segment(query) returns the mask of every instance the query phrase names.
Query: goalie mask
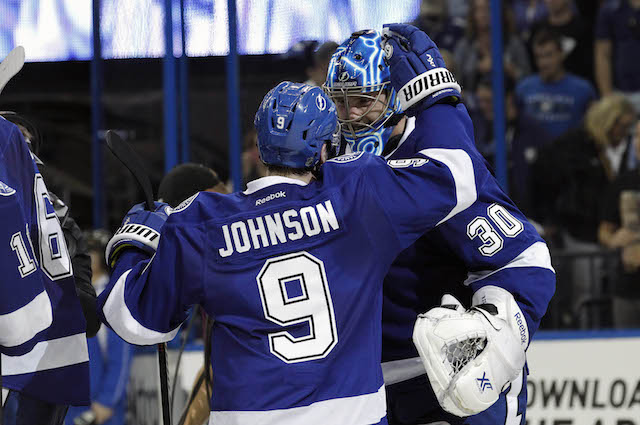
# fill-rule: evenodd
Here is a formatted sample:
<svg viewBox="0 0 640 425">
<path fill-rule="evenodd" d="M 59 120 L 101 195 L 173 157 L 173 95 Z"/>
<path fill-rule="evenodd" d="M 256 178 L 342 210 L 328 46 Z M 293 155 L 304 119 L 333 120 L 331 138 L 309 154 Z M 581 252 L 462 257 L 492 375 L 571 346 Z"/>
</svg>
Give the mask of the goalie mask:
<svg viewBox="0 0 640 425">
<path fill-rule="evenodd" d="M 363 151 L 380 155 L 393 130 L 393 126 L 389 125 L 392 117 L 401 112 L 400 103 L 395 91 L 391 85 L 389 68 L 384 61 L 384 52 L 381 47 L 381 34 L 373 30 L 366 30 L 355 33 L 338 47 L 331 60 L 326 81 L 323 87 L 337 106 L 339 120 L 342 125 L 342 133 L 352 151 Z"/>
</svg>

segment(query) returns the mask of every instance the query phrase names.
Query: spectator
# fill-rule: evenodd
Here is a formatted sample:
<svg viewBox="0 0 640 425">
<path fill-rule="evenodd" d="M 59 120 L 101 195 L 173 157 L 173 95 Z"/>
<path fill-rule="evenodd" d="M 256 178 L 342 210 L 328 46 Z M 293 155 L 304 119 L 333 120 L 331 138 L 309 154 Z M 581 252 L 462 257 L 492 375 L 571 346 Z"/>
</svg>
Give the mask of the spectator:
<svg viewBox="0 0 640 425">
<path fill-rule="evenodd" d="M 640 328 L 640 317 L 638 313 L 640 309 L 640 268 L 640 172 L 637 168 L 622 173 L 617 177 L 608 195 L 603 211 L 602 220 L 599 227 L 599 240 L 604 246 L 614 249 L 621 249 L 621 257 L 623 265 L 623 272 L 613 288 L 613 313 L 614 325 L 619 328 Z M 636 127 L 636 137 L 634 143 L 636 156 L 640 156 L 640 123 Z"/>
<path fill-rule="evenodd" d="M 546 235 L 555 239 L 567 248 L 586 247 L 597 249 L 599 220 L 601 216 L 602 196 L 616 176 L 635 166 L 636 157 L 628 137 L 629 131 L 635 119 L 633 107 L 625 97 L 620 95 L 614 95 L 603 98 L 588 108 L 583 125 L 566 133 L 541 151 L 534 167 L 534 197 L 537 208 L 535 217 L 543 223 Z"/>
<path fill-rule="evenodd" d="M 525 157 L 525 153 L 520 151 L 522 147 L 534 145 L 537 138 L 536 130 L 529 120 L 519 118 L 515 97 L 514 83 L 508 78 L 505 83 L 505 97 L 506 129 L 505 138 L 507 153 L 510 179 L 509 184 L 511 197 L 525 214 L 530 214 L 532 201 L 528 183 L 528 164 L 531 160 L 531 152 L 526 153 L 530 156 Z M 494 114 L 492 81 L 488 78 L 484 78 L 478 82 L 474 96 L 474 106 L 470 111 L 473 123 L 476 147 L 490 164 L 494 166 L 495 143 L 493 128 Z"/>
<path fill-rule="evenodd" d="M 533 38 L 533 46 L 536 66 L 538 67 L 538 73 L 525 78 L 517 85 L 516 92 L 519 112 L 525 119 L 533 120 L 540 130 L 538 140 L 543 143 L 555 139 L 570 129 L 579 125 L 590 103 L 596 99 L 596 93 L 593 87 L 587 80 L 566 72 L 563 63 L 565 56 L 560 35 L 552 30 L 540 29 Z"/>
<path fill-rule="evenodd" d="M 84 407 L 70 406 L 65 421 L 65 425 L 82 424 L 109 425 L 123 425 L 125 421 L 126 399 L 126 389 L 128 381 L 133 347 L 124 341 L 106 326 L 102 326 L 95 338 L 88 339 L 91 391 L 91 405 L 89 410 Z M 87 239 L 93 273 L 92 282 L 98 294 L 103 290 L 109 280 L 104 255 L 106 244 L 109 238 L 109 234 L 103 231 L 94 231 L 88 235 Z"/>
<path fill-rule="evenodd" d="M 464 90 L 474 92 L 476 82 L 491 71 L 492 66 L 491 49 L 491 34 L 489 0 L 472 0 L 468 16 L 467 35 L 459 41 L 454 51 L 455 60 L 459 70 L 459 77 Z M 531 72 L 529 60 L 525 45 L 514 33 L 511 18 L 511 11 L 504 5 L 503 10 L 503 48 L 504 68 L 506 76 L 515 81 Z"/>
<path fill-rule="evenodd" d="M 474 101 L 470 112 L 474 126 L 474 134 L 476 147 L 489 163 L 493 164 L 493 158 L 495 151 L 495 141 L 493 131 L 494 112 L 493 103 L 493 92 L 491 79 L 487 77 L 482 79 L 477 83 L 475 92 L 473 97 Z M 513 82 L 507 79 L 505 86 L 507 124 L 506 139 L 507 147 L 511 146 L 514 133 L 514 126 L 517 116 L 517 112 L 514 95 L 514 89 Z"/>
<path fill-rule="evenodd" d="M 315 86 L 322 86 L 326 79 L 329 63 L 332 55 L 338 46 L 337 42 L 327 41 L 321 45 L 318 49 L 312 56 L 312 62 L 310 66 L 306 68 L 307 81 L 304 83 Z"/>
<path fill-rule="evenodd" d="M 517 141 L 513 143 L 511 156 L 513 167 L 511 177 L 513 196 L 525 213 L 530 214 L 534 205 L 531 190 L 531 167 L 541 148 L 571 129 L 579 126 L 590 103 L 596 99 L 595 88 L 586 80 L 565 71 L 563 64 L 564 54 L 562 48 L 561 35 L 550 29 L 543 28 L 538 30 L 533 40 L 534 55 L 538 73 L 525 78 L 515 87 L 518 107 L 518 116 Z"/>
<path fill-rule="evenodd" d="M 548 16 L 538 21 L 533 25 L 531 33 L 531 52 L 534 48 L 533 43 L 536 33 L 542 30 L 552 30 L 560 35 L 562 50 L 564 54 L 564 65 L 567 71 L 593 82 L 593 35 L 592 26 L 589 20 L 580 15 L 574 6 L 572 0 L 544 0 L 548 10 Z"/>
<path fill-rule="evenodd" d="M 448 12 L 447 4 L 445 0 L 422 0 L 420 8 L 420 13 L 413 25 L 426 32 L 441 50 L 444 49 L 452 51 L 457 43 L 464 34 L 464 21 L 461 19 L 451 19 Z"/>
<path fill-rule="evenodd" d="M 635 54 L 640 51 L 640 0 L 617 0 L 604 3 L 598 14 L 596 27 L 595 58 L 595 73 L 597 85 L 602 96 L 609 95 L 615 90 L 621 91 L 629 97 L 636 110 L 640 112 L 640 62 Z"/>
<path fill-rule="evenodd" d="M 468 0 L 447 0 L 448 14 L 452 19 L 466 21 L 469 9 L 469 4 Z"/>
<path fill-rule="evenodd" d="M 517 29 L 524 40 L 529 39 L 531 35 L 531 27 L 537 22 L 546 18 L 548 14 L 548 11 L 545 2 L 542 0 L 515 0 L 512 2 L 515 24 Z"/>
</svg>

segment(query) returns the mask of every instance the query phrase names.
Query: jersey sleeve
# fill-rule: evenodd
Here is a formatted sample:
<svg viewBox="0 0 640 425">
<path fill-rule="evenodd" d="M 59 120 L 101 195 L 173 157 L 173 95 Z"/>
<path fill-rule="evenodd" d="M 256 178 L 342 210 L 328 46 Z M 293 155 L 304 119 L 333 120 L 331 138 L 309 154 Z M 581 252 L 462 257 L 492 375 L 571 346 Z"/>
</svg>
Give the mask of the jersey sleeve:
<svg viewBox="0 0 640 425">
<path fill-rule="evenodd" d="M 29 225 L 32 212 L 34 172 L 35 167 L 27 147 L 18 128 L 4 121 L 0 121 L 0 193 L 0 216 L 2 220 L 0 227 L 0 271 L 3 277 L 0 281 L 0 348 L 3 353 L 17 355 L 28 353 L 37 341 L 36 335 L 50 326 L 52 322 L 52 308 L 50 299 L 45 289 L 31 242 Z"/>
<path fill-rule="evenodd" d="M 402 249 L 406 248 L 423 234 L 449 220 L 474 203 L 477 197 L 475 178 L 471 158 L 463 149 L 448 149 L 435 148 L 421 150 L 413 158 L 384 161 L 380 157 L 378 161 L 372 161 L 372 165 L 362 178 L 368 189 L 377 200 L 378 204 L 387 216 Z"/>
<path fill-rule="evenodd" d="M 537 329 L 555 290 L 555 273 L 548 248 L 533 226 L 506 196 L 499 196 L 497 190 L 481 187 L 478 200 L 469 208 L 435 230 L 436 234 L 454 254 L 464 262 L 469 274 L 463 284 L 469 286 L 475 292 L 485 286 L 492 285 L 506 289 L 512 294 L 525 315 L 530 335 L 534 334 Z"/>
<path fill-rule="evenodd" d="M 535 332 L 555 290 L 555 274 L 547 246 L 534 227 L 501 189 L 495 179 L 490 173 L 484 161 L 471 144 L 473 131 L 466 112 L 460 105 L 455 108 L 442 104 L 438 110 L 426 110 L 418 119 L 422 121 L 416 124 L 418 143 L 424 153 L 435 158 L 464 157 L 458 152 L 462 149 L 467 152 L 469 160 L 449 160 L 451 170 L 457 170 L 456 192 L 465 207 L 441 222 L 428 236 L 439 241 L 463 263 L 468 272 L 468 276 L 464 284 L 471 287 L 474 292 L 484 286 L 492 285 L 501 287 L 513 294 L 526 318 L 530 334 Z M 465 191 L 476 195 L 464 195 Z"/>
<path fill-rule="evenodd" d="M 204 267 L 206 253 L 200 252 L 203 245 L 204 232 L 199 226 L 190 226 L 184 227 L 179 224 L 173 224 L 171 215 L 161 230 L 161 237 L 155 255 L 151 258 L 137 250 L 131 249 L 121 255 L 113 272 L 108 285 L 98 298 L 98 308 L 101 319 L 123 339 L 131 344 L 148 345 L 170 341 L 176 336 L 182 323 L 187 317 L 189 307 L 200 302 L 203 298 Z"/>
</svg>

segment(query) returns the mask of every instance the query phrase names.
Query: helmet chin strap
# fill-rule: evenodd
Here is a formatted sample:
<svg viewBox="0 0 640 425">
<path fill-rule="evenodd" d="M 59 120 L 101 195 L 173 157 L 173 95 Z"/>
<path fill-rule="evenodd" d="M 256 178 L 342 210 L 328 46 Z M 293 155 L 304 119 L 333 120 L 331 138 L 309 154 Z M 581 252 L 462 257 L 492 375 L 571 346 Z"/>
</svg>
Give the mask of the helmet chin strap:
<svg viewBox="0 0 640 425">
<path fill-rule="evenodd" d="M 385 128 L 392 127 L 396 126 L 406 115 L 403 113 L 395 113 L 384 125 Z"/>
</svg>

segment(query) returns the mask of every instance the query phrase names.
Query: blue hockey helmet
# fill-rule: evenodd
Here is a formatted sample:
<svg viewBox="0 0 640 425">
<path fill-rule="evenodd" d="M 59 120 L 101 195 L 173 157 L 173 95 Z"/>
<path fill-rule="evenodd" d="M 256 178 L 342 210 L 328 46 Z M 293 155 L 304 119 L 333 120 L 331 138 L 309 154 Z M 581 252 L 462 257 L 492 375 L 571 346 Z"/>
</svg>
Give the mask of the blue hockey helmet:
<svg viewBox="0 0 640 425">
<path fill-rule="evenodd" d="M 320 88 L 304 84 L 284 81 L 280 83 L 265 96 L 255 116 L 254 124 L 258 135 L 258 147 L 261 159 L 265 164 L 300 169 L 312 170 L 317 166 L 320 159 L 320 154 L 323 144 L 330 142 L 330 153 L 338 150 L 340 141 L 340 128 L 337 118 L 335 106 L 329 98 Z"/>
<path fill-rule="evenodd" d="M 374 30 L 364 30 L 355 33 L 338 47 L 332 57 L 328 71 L 327 79 L 323 87 L 337 106 L 343 135 L 353 151 L 365 151 L 380 155 L 393 130 L 390 120 L 393 116 L 402 112 L 399 99 L 390 82 L 390 71 L 384 60 L 384 52 L 381 46 L 381 34 Z M 362 112 L 356 116 L 350 116 L 352 106 L 358 106 Z M 371 119 L 370 112 L 380 110 L 379 114 Z"/>
</svg>

